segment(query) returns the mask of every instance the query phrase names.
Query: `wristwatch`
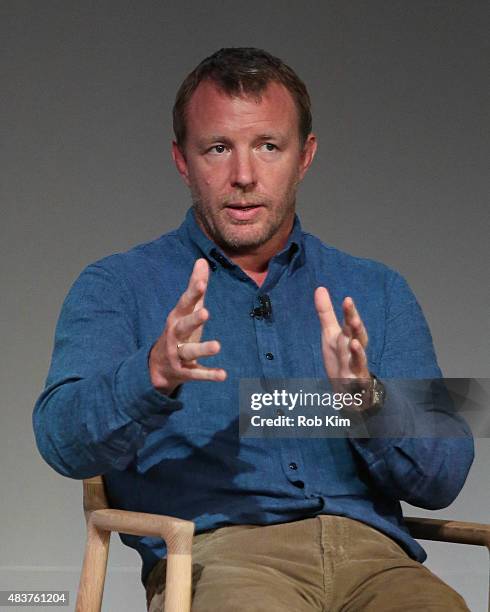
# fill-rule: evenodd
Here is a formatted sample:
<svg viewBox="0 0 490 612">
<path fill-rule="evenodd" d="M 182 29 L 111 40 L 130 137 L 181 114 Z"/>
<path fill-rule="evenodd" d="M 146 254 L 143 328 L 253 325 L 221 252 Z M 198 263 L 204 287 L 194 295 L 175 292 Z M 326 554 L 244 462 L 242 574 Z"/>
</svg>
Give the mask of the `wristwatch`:
<svg viewBox="0 0 490 612">
<path fill-rule="evenodd" d="M 370 373 L 371 378 L 370 399 L 370 405 L 366 410 L 372 413 L 376 412 L 383 407 L 385 401 L 386 395 L 386 390 L 384 384 L 372 373 Z"/>
</svg>

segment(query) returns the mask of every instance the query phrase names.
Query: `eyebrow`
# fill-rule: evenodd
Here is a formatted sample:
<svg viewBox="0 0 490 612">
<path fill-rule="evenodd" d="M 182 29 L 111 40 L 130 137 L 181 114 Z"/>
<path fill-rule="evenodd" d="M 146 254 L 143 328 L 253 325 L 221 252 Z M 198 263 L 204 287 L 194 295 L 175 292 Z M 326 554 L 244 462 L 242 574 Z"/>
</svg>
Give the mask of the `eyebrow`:
<svg viewBox="0 0 490 612">
<path fill-rule="evenodd" d="M 267 132 L 269 133 L 264 133 L 257 136 L 257 140 L 280 140 L 284 138 L 285 137 L 280 135 L 276 133 Z"/>
<path fill-rule="evenodd" d="M 213 142 L 220 142 L 228 144 L 230 143 L 230 140 L 224 136 L 215 134 L 214 134 L 207 136 L 203 137 L 198 140 L 198 145 L 202 146 L 206 146 L 209 144 Z"/>
<path fill-rule="evenodd" d="M 198 140 L 198 146 L 206 146 L 214 142 L 218 142 L 226 144 L 231 144 L 231 140 L 223 135 L 216 134 L 212 134 L 202 138 Z M 279 141 L 284 140 L 285 136 L 268 132 L 266 133 L 258 134 L 254 139 L 254 141 L 261 141 L 272 140 Z"/>
</svg>

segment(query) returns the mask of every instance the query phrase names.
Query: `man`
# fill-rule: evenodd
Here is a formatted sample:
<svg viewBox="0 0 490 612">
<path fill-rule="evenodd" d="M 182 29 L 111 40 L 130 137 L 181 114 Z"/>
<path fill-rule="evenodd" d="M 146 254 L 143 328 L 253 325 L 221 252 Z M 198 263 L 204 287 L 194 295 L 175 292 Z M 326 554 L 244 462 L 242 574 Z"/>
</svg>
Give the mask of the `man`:
<svg viewBox="0 0 490 612">
<path fill-rule="evenodd" d="M 440 378 L 428 328 L 413 294 L 400 276 L 383 265 L 343 254 L 302 231 L 295 213 L 296 190 L 316 154 L 316 138 L 311 132 L 310 102 L 305 86 L 294 72 L 278 59 L 258 49 L 222 49 L 202 62 L 183 82 L 175 103 L 173 156 L 178 170 L 191 192 L 193 205 L 180 229 L 125 253 L 108 257 L 88 267 L 72 287 L 61 313 L 47 386 L 35 407 L 34 424 L 40 453 L 59 472 L 75 479 L 104 474 L 111 505 L 119 508 L 172 515 L 195 521 L 193 610 L 467 610 L 462 598 L 420 564 L 426 556 L 404 527 L 398 500 L 429 508 L 446 507 L 460 491 L 472 462 L 473 445 L 464 422 L 450 415 L 444 417 L 457 434 L 451 438 L 380 437 L 253 439 L 238 435 L 238 382 L 245 378 L 318 378 L 362 380 L 368 398 L 361 407 L 382 425 L 395 413 L 410 421 L 420 408 L 389 379 Z M 160 609 L 165 548 L 158 539 L 124 535 L 123 541 L 141 553 L 149 610 Z M 383 380 L 388 391 L 382 402 Z"/>
</svg>

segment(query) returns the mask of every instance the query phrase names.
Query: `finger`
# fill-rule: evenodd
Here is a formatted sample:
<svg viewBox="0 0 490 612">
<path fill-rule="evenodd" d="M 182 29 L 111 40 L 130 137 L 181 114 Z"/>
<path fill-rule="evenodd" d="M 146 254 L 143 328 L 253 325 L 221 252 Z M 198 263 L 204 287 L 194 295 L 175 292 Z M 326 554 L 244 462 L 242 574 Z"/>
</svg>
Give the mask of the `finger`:
<svg viewBox="0 0 490 612">
<path fill-rule="evenodd" d="M 352 339 L 349 346 L 351 359 L 350 360 L 350 367 L 352 371 L 357 377 L 362 378 L 369 378 L 368 363 L 366 353 L 360 341 L 356 339 Z"/>
<path fill-rule="evenodd" d="M 204 304 L 205 296 L 207 289 L 209 281 L 209 269 L 210 271 L 208 260 L 201 258 L 196 261 L 195 267 L 196 271 L 196 277 L 195 282 L 197 282 L 198 286 L 202 286 L 202 283 L 204 283 L 204 288 L 201 296 L 198 300 L 196 304 L 195 309 L 202 308 Z"/>
<path fill-rule="evenodd" d="M 203 304 L 209 278 L 209 266 L 207 262 L 204 258 L 196 260 L 187 288 L 181 296 L 175 308 L 178 314 L 187 314 L 193 311 L 196 306 Z"/>
<path fill-rule="evenodd" d="M 204 367 L 199 364 L 190 364 L 189 366 L 185 366 L 179 374 L 184 380 L 199 380 L 208 381 L 223 382 L 227 377 L 227 373 L 224 369 L 214 368 L 208 368 Z"/>
<path fill-rule="evenodd" d="M 178 349 L 177 353 L 182 362 L 194 361 L 200 358 L 216 355 L 221 349 L 220 343 L 214 340 L 213 341 L 199 342 L 189 342 L 185 343 Z"/>
<path fill-rule="evenodd" d="M 325 332 L 330 335 L 337 334 L 340 332 L 340 327 L 334 311 L 328 290 L 324 287 L 319 287 L 315 290 L 314 297 L 315 307 L 317 311 L 322 329 Z"/>
<path fill-rule="evenodd" d="M 343 303 L 344 320 L 345 320 L 344 330 L 347 335 L 358 340 L 364 348 L 368 343 L 368 335 L 365 327 L 352 298 L 346 297 Z"/>
<path fill-rule="evenodd" d="M 178 319 L 173 329 L 174 338 L 179 341 L 186 340 L 208 320 L 209 316 L 209 312 L 204 308 L 195 311 Z"/>
<path fill-rule="evenodd" d="M 350 345 L 350 341 L 349 337 L 344 334 L 339 334 L 337 341 L 337 348 L 336 353 L 338 362 L 338 366 L 339 378 L 349 378 L 351 372 L 350 367 L 351 356 Z"/>
</svg>

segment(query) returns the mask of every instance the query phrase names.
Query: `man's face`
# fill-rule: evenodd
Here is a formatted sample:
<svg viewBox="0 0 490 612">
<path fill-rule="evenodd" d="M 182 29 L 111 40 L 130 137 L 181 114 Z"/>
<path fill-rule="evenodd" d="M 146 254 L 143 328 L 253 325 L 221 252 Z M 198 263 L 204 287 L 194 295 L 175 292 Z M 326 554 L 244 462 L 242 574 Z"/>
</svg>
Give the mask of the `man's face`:
<svg viewBox="0 0 490 612">
<path fill-rule="evenodd" d="M 186 118 L 187 136 L 183 152 L 174 142 L 173 153 L 177 167 L 190 189 L 198 222 L 206 234 L 226 251 L 240 253 L 255 252 L 265 245 L 281 248 L 286 241 L 294 219 L 296 189 L 312 160 L 316 147 L 315 137 L 311 134 L 303 148 L 300 143 L 298 115 L 293 98 L 286 88 L 272 81 L 262 93 L 260 101 L 251 96 L 231 97 L 220 90 L 210 81 L 202 81 L 189 101 Z"/>
</svg>

